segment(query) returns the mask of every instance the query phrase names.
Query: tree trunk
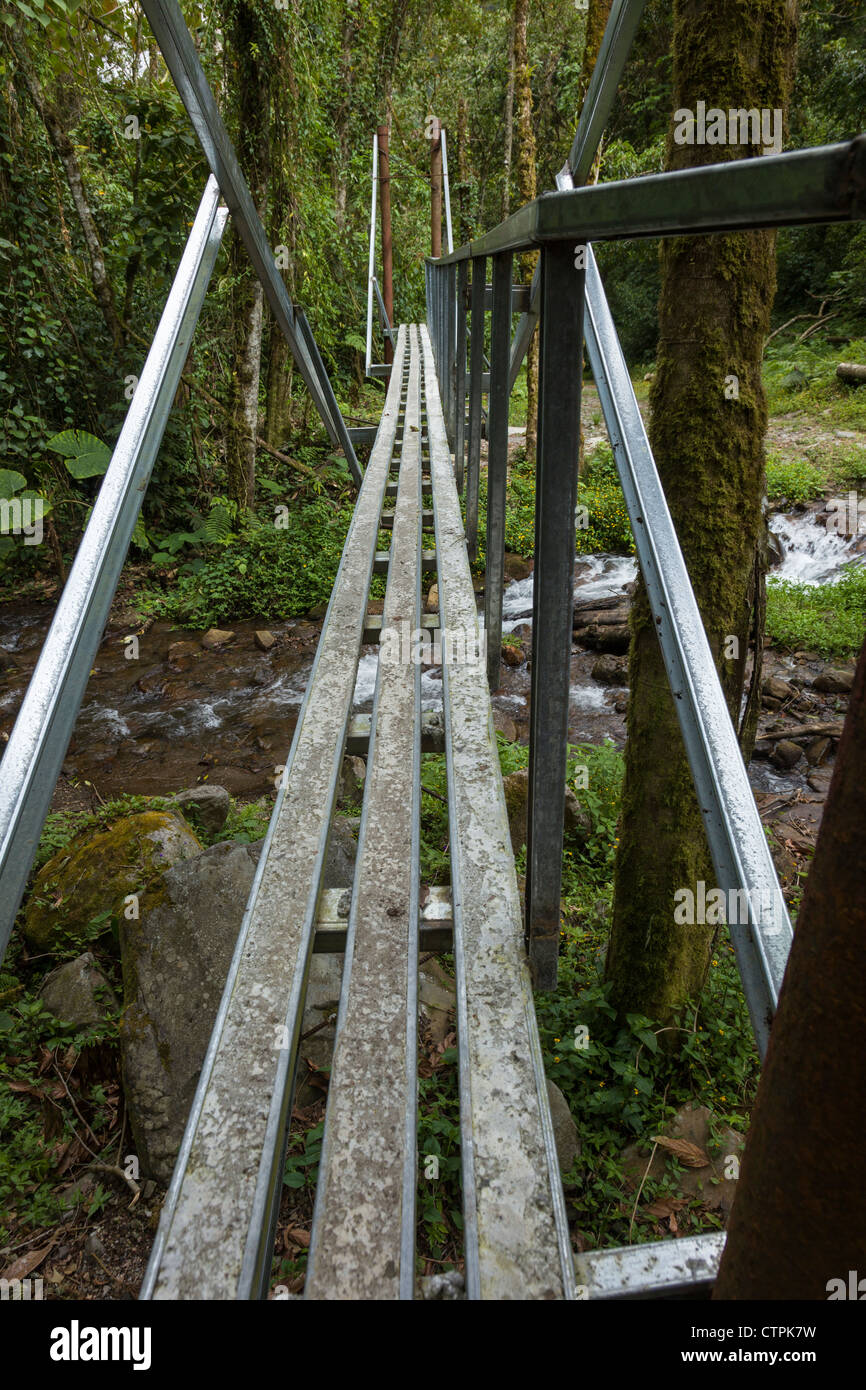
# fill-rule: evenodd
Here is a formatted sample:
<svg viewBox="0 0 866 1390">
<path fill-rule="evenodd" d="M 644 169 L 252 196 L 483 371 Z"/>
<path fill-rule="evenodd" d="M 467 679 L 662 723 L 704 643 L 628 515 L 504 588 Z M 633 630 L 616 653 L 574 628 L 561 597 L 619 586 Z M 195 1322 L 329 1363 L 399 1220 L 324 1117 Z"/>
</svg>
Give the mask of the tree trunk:
<svg viewBox="0 0 866 1390">
<path fill-rule="evenodd" d="M 233 229 L 230 247 L 230 271 L 234 286 L 232 312 L 235 342 L 229 420 L 226 438 L 226 459 L 229 497 L 245 509 L 252 508 L 255 497 L 255 463 L 263 320 L 263 291 L 238 234 Z M 269 47 L 254 8 L 243 0 L 227 11 L 226 62 L 232 64 L 228 74 L 237 115 L 237 151 L 259 215 L 265 220 L 270 163 L 270 90 Z"/>
<path fill-rule="evenodd" d="M 515 74 L 514 32 L 512 27 L 509 43 L 508 70 L 504 118 L 503 190 L 502 194 L 501 217 L 503 221 L 510 215 L 510 188 L 512 163 Z"/>
<path fill-rule="evenodd" d="M 864 645 L 783 985 L 751 1123 L 714 1299 L 863 1299 L 866 1243 L 866 1207 L 862 1193 L 862 1132 L 866 1101 L 866 953 L 866 824 L 861 775 L 866 757 L 866 649 Z M 849 1280 L 855 1270 L 853 1294 Z"/>
<path fill-rule="evenodd" d="M 469 162 L 468 106 L 465 96 L 459 96 L 457 107 L 457 131 L 456 154 L 457 180 L 456 200 L 458 223 L 457 245 L 463 245 L 471 238 L 471 226 L 469 202 L 470 177 Z"/>
<path fill-rule="evenodd" d="M 733 721 L 738 720 L 750 631 L 763 590 L 766 525 L 762 513 L 766 411 L 760 365 L 775 287 L 774 235 L 764 231 L 728 236 L 671 238 L 662 243 L 662 286 L 657 370 L 651 393 L 651 442 Z M 704 982 L 714 928 L 674 924 L 674 891 L 715 880 L 646 592 L 641 584 L 633 607 L 626 770 L 607 973 L 613 985 L 613 1002 L 621 1012 L 640 1012 L 665 1024 Z M 787 108 L 796 42 L 796 7 L 790 0 L 757 0 L 745 10 L 736 0 L 676 0 L 674 36 L 674 107 L 692 109 L 709 93 L 720 107 Z M 740 156 L 749 152 L 724 146 L 676 145 L 669 141 L 668 168 L 680 168 Z"/>
<path fill-rule="evenodd" d="M 612 0 L 589 0 L 587 15 L 585 47 L 582 60 L 580 84 L 579 88 L 581 109 L 585 100 L 594 68 L 596 64 L 601 44 L 612 6 Z M 594 184 L 598 182 L 601 162 L 602 146 L 600 142 L 587 179 L 587 184 Z"/>
<path fill-rule="evenodd" d="M 107 271 L 100 236 L 89 204 L 82 173 L 73 144 L 52 105 L 46 96 L 29 56 L 21 30 L 16 28 L 13 39 L 7 29 L 6 35 L 31 100 L 44 126 L 50 142 L 64 169 L 81 229 L 90 266 L 91 282 L 116 354 L 120 353 L 124 340 L 124 333 L 117 313 L 112 286 Z"/>
<path fill-rule="evenodd" d="M 513 53 L 515 96 L 517 120 L 517 176 L 518 200 L 521 206 L 533 200 L 536 195 L 536 157 L 535 140 L 532 122 L 532 95 L 527 45 L 527 32 L 529 0 L 515 0 L 513 19 Z M 538 380 L 538 334 L 533 334 L 526 356 L 527 406 L 525 444 L 527 464 L 535 465 L 537 444 Z M 530 284 L 537 256 L 534 252 L 518 257 L 518 264 L 523 283 Z"/>
</svg>

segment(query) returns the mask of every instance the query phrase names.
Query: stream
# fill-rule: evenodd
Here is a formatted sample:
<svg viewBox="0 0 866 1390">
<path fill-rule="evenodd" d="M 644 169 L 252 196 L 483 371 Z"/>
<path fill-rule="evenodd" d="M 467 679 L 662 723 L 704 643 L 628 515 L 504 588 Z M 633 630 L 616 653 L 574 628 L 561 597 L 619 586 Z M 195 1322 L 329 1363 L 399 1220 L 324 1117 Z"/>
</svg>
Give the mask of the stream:
<svg viewBox="0 0 866 1390">
<path fill-rule="evenodd" d="M 300 619 L 267 624 L 276 641 L 270 652 L 259 651 L 254 634 L 263 624 L 250 621 L 233 624 L 234 640 L 222 649 L 203 650 L 200 633 L 155 622 L 139 640 L 139 660 L 126 660 L 122 632 L 110 628 L 99 651 L 63 768 L 67 777 L 90 781 L 105 800 L 120 793 L 166 794 L 207 779 L 246 799 L 271 789 L 276 768 L 286 759 L 320 633 L 320 624 Z M 7 738 L 52 616 L 52 605 L 35 603 L 0 607 L 0 737 Z M 770 526 L 781 542 L 785 556 L 773 575 L 811 584 L 834 582 L 843 564 L 857 557 L 853 543 L 827 530 L 809 513 L 773 516 Z M 575 644 L 572 651 L 569 736 L 572 741 L 598 743 L 608 736 L 620 747 L 625 739 L 626 689 L 592 679 L 599 653 Z M 579 604 L 624 598 L 638 571 L 635 559 L 604 554 L 577 558 L 574 601 Z M 492 698 L 497 726 L 513 738 L 527 739 L 531 674 L 527 661 L 502 666 L 502 687 Z M 503 607 L 503 630 L 531 639 L 532 575 L 507 584 Z M 378 659 L 376 647 L 362 650 L 353 702 L 358 712 L 372 709 Z M 798 784 L 801 775 L 779 773 L 764 763 L 753 765 L 755 786 L 778 791 Z M 441 669 L 433 666 L 422 669 L 422 700 L 425 710 L 442 707 Z"/>
</svg>

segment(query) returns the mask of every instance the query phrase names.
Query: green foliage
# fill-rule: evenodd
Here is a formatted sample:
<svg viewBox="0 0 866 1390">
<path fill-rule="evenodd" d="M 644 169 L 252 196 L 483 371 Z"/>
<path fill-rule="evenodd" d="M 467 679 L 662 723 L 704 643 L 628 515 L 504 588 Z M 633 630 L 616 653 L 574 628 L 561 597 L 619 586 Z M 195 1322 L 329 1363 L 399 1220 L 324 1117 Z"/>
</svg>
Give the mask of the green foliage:
<svg viewBox="0 0 866 1390">
<path fill-rule="evenodd" d="M 171 588 L 164 591 L 153 589 L 141 599 L 144 610 L 185 625 L 207 627 L 217 623 L 249 617 L 267 617 L 272 620 L 294 616 L 329 598 L 352 513 L 348 504 L 337 507 L 321 498 L 301 506 L 282 517 L 284 527 L 253 517 L 240 521 L 221 505 L 215 507 L 208 522 L 211 546 L 220 546 L 207 554 L 205 565 L 190 566 L 180 573 Z"/>
<path fill-rule="evenodd" d="M 776 644 L 793 650 L 804 649 L 817 652 L 824 657 L 839 657 L 857 655 L 866 636 L 866 565 L 849 565 L 837 583 L 811 586 L 770 578 L 767 589 L 767 634 Z"/>
<path fill-rule="evenodd" d="M 822 496 L 826 490 L 827 480 L 826 471 L 804 460 L 789 460 L 770 454 L 766 462 L 767 495 L 769 502 L 777 504 L 792 504 L 806 502 Z"/>
<path fill-rule="evenodd" d="M 324 1131 L 324 1123 L 320 1123 L 299 1135 L 293 1136 L 287 1155 L 284 1171 L 283 1183 L 285 1187 L 314 1189 L 318 1178 L 318 1167 L 321 1156 L 322 1143 Z"/>
<path fill-rule="evenodd" d="M 105 443 L 87 431 L 70 429 L 59 432 L 46 442 L 46 447 L 62 456 L 66 466 L 72 477 L 78 480 L 104 475 L 111 460 L 111 450 Z"/>
<path fill-rule="evenodd" d="M 17 1230 L 44 1227 L 59 1221 L 62 1206 L 57 1192 L 55 1171 L 62 1144 L 73 1138 L 80 1121 L 63 1090 L 56 1096 L 57 1073 L 44 1074 L 45 1055 L 113 1044 L 114 1025 L 110 1023 L 82 1030 L 58 1021 L 31 991 L 11 1002 L 5 1002 L 0 1018 L 0 1241 L 8 1241 L 11 1218 L 18 1220 Z M 97 1086 L 89 1086 L 79 1092 L 79 1109 L 91 1110 L 91 1122 L 98 1129 L 98 1108 L 104 1097 Z M 88 1216 L 105 1204 L 107 1197 L 99 1188 L 91 1195 Z M 53 1143 L 46 1142 L 45 1134 L 49 1113 Z"/>
<path fill-rule="evenodd" d="M 589 1247 L 621 1245 L 659 1238 L 653 1223 L 640 1215 L 631 1228 L 636 1191 L 621 1160 L 625 1147 L 638 1140 L 649 1161 L 653 1137 L 684 1104 L 705 1104 L 713 1111 L 714 1121 L 741 1129 L 757 1084 L 758 1060 L 732 950 L 725 938 L 713 955 L 707 984 L 700 1000 L 690 1001 L 675 1025 L 665 1030 L 637 1013 L 618 1021 L 609 1000 L 610 987 L 603 979 L 609 898 L 574 899 L 566 903 L 557 992 L 535 997 L 546 1072 L 561 1087 L 577 1125 L 583 1152 L 569 1180 L 569 1198 L 577 1210 L 577 1223 Z M 641 1194 L 641 1206 L 678 1191 L 675 1173 L 668 1171 L 659 1179 L 648 1178 Z M 682 1234 L 713 1227 L 717 1219 L 700 1211 L 697 1201 L 677 1216 Z"/>
</svg>

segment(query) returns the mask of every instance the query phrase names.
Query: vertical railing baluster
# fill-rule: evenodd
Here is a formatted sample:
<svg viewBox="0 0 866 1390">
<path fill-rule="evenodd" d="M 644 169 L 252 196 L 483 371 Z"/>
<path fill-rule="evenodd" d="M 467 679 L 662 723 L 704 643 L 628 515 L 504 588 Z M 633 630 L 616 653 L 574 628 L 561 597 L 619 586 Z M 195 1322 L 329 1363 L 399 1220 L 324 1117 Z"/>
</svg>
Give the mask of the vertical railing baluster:
<svg viewBox="0 0 866 1390">
<path fill-rule="evenodd" d="M 466 531 L 468 556 L 471 562 L 477 558 L 478 513 L 481 430 L 482 383 L 484 363 L 485 296 L 486 280 L 486 257 L 479 257 L 472 260 L 469 410 L 469 441 L 466 508 Z"/>
<path fill-rule="evenodd" d="M 584 270 L 578 268 L 572 243 L 553 243 L 542 250 L 540 342 L 540 374 L 533 609 L 533 644 L 527 837 L 526 928 L 534 988 L 548 990 L 556 987 L 559 937 L 562 844 L 567 760 L 575 546 L 575 520 L 583 348 Z"/>
<path fill-rule="evenodd" d="M 456 416 L 455 439 L 455 477 L 458 494 L 463 493 L 466 434 L 466 351 L 467 340 L 466 325 L 466 308 L 468 284 L 468 259 L 459 262 L 457 273 L 456 310 L 455 389 L 455 410 Z"/>
<path fill-rule="evenodd" d="M 454 450 L 456 441 L 456 383 L 455 374 L 456 352 L 456 330 L 455 309 L 456 287 L 456 265 L 450 265 L 445 269 L 446 287 L 445 324 L 447 347 L 446 351 L 447 371 L 447 425 L 450 448 Z"/>
<path fill-rule="evenodd" d="M 485 577 L 485 618 L 488 681 L 491 691 L 498 689 L 501 651 L 507 468 L 509 395 L 508 384 L 511 326 L 511 308 L 513 257 L 510 251 L 493 256 L 492 283 L 492 309 L 488 419 L 487 513 Z"/>
</svg>

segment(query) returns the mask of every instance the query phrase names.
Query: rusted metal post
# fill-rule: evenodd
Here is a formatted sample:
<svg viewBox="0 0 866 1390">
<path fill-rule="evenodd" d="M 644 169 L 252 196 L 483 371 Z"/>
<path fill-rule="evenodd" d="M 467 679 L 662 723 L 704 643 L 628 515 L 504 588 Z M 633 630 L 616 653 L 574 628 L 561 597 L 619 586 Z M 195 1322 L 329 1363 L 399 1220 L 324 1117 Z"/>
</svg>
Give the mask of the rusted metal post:
<svg viewBox="0 0 866 1390">
<path fill-rule="evenodd" d="M 442 207 L 442 166 L 441 121 L 435 116 L 432 120 L 431 135 L 431 255 L 435 258 L 441 257 Z"/>
<path fill-rule="evenodd" d="M 866 1112 L 866 869 L 866 807 L 863 796 L 863 769 L 866 764 L 866 643 L 861 653 L 819 836 L 794 937 L 751 1122 L 724 1253 L 713 1295 L 715 1299 L 862 1299 L 866 1294 L 866 1204 L 863 1199 L 863 1129 Z"/>
<path fill-rule="evenodd" d="M 394 327 L 393 276 L 389 148 L 389 128 L 386 124 L 377 128 L 382 247 L 383 282 L 382 286 L 385 308 L 389 324 Z M 390 338 L 386 333 L 384 362 L 390 364 L 393 360 L 393 346 Z"/>
</svg>

